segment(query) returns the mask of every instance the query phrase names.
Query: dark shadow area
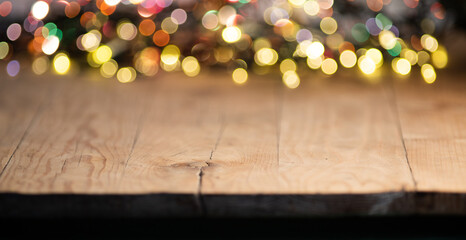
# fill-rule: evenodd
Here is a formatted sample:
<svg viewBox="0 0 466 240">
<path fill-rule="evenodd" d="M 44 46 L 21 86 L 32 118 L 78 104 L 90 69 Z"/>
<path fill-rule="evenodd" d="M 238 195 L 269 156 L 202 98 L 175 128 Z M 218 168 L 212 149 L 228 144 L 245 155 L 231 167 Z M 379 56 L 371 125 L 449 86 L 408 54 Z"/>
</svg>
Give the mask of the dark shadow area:
<svg viewBox="0 0 466 240">
<path fill-rule="evenodd" d="M 272 219 L 258 218 L 146 218 L 139 219 L 117 218 L 82 218 L 34 219 L 3 219 L 1 223 L 2 229 L 2 239 L 29 239 L 43 236 L 47 239 L 338 239 L 466 239 L 465 226 L 466 218 L 462 216 L 412 216 L 400 217 L 337 217 L 331 218 L 327 217 L 307 218 L 276 218 Z"/>
</svg>

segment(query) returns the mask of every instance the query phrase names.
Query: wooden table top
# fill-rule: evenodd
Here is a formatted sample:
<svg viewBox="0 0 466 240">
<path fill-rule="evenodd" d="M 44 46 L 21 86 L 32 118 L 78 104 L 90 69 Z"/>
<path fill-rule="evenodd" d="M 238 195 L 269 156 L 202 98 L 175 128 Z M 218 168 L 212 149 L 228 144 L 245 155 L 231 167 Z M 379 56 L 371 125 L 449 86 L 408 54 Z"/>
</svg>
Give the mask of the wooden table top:
<svg viewBox="0 0 466 240">
<path fill-rule="evenodd" d="M 332 78 L 313 73 L 303 77 L 300 87 L 293 90 L 284 87 L 278 76 L 252 76 L 244 86 L 233 85 L 228 72 L 208 72 L 191 79 L 179 73 L 159 74 L 151 79 L 141 79 L 129 84 L 118 83 L 114 80 L 102 79 L 91 73 L 65 77 L 50 75 L 37 76 L 23 72 L 16 79 L 0 76 L 0 216 L 201 216 L 296 216 L 358 214 L 397 214 L 436 213 L 445 214 L 466 213 L 466 84 L 464 74 L 441 72 L 432 86 L 422 82 L 417 73 L 403 80 L 389 75 L 368 81 L 350 72 L 342 72 Z"/>
</svg>

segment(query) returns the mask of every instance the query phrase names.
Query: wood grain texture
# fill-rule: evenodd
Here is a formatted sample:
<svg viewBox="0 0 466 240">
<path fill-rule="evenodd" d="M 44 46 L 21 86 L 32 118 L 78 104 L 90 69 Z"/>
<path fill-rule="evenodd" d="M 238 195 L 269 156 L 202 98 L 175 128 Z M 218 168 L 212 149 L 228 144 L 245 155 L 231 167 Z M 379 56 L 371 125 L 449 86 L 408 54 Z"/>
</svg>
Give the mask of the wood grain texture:
<svg viewBox="0 0 466 240">
<path fill-rule="evenodd" d="M 38 78 L 25 80 L 1 78 L 0 83 L 0 167 L 1 175 L 10 161 L 13 154 L 14 154 L 31 125 L 34 121 L 46 99 L 47 95 L 51 90 L 52 85 L 43 86 L 41 82 L 46 80 L 44 78 L 36 77 Z M 41 87 L 41 91 L 37 91 L 35 90 Z"/>
<path fill-rule="evenodd" d="M 274 193 L 278 188 L 278 151 L 277 147 L 278 135 L 277 123 L 278 119 L 277 104 L 277 82 L 259 77 L 243 86 L 237 87 L 226 84 L 219 88 L 219 98 L 215 101 L 220 101 L 222 107 L 220 111 L 223 126 L 208 166 L 203 169 L 202 185 L 201 192 L 206 194 L 213 193 L 232 193 L 241 194 Z"/>
<path fill-rule="evenodd" d="M 400 121 L 408 156 L 417 185 L 417 190 L 424 191 L 466 192 L 466 174 L 464 174 L 466 167 L 466 85 L 463 74 L 448 74 L 442 71 L 433 85 L 427 85 L 418 78 L 414 78 L 409 81 L 400 81 L 395 84 L 395 89 Z"/>
<path fill-rule="evenodd" d="M 184 193 L 199 194 L 201 168 L 206 167 L 218 137 L 218 133 L 221 127 L 219 111 L 220 106 L 217 100 L 219 95 L 215 82 L 210 81 L 202 76 L 195 79 L 188 79 L 182 75 L 176 73 L 168 77 L 159 79 L 150 88 L 152 93 L 145 100 L 147 106 L 141 121 L 139 132 L 125 170 L 118 192 L 150 193 L 155 192 Z M 199 89 L 199 85 L 205 86 Z"/>
<path fill-rule="evenodd" d="M 312 81 L 304 81 L 300 87 L 294 90 L 285 90 L 281 121 L 280 140 L 280 174 L 284 193 L 368 193 L 406 191 L 413 190 L 414 185 L 405 156 L 400 134 L 398 130 L 397 119 L 391 103 L 391 93 L 382 84 L 370 85 L 356 82 L 350 78 L 341 77 L 334 79 L 319 79 Z"/>
<path fill-rule="evenodd" d="M 0 179 L 0 191 L 11 191 L 23 193 L 66 192 L 75 193 L 98 193 L 113 192 L 131 149 L 141 109 L 136 97 L 145 89 L 138 88 L 137 94 L 130 94 L 135 86 L 124 86 L 101 81 L 93 82 L 87 80 L 88 76 L 84 76 L 80 78 L 63 78 L 47 83 L 56 85 L 56 89 L 40 114 L 29 129 L 28 135 L 24 137 L 20 146 L 12 158 L 10 164 Z"/>
</svg>

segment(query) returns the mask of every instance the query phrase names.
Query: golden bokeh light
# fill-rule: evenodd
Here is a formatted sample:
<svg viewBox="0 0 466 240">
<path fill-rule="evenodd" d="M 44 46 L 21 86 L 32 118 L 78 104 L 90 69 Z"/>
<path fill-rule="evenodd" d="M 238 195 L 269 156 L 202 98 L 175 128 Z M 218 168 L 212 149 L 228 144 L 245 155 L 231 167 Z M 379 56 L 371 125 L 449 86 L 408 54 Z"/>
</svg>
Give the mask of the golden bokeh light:
<svg viewBox="0 0 466 240">
<path fill-rule="evenodd" d="M 100 72 L 102 76 L 106 78 L 110 78 L 114 76 L 118 70 L 118 65 L 116 61 L 112 59 L 102 64 L 100 68 Z"/>
<path fill-rule="evenodd" d="M 274 65 L 277 62 L 278 58 L 278 54 L 274 49 L 268 48 L 261 48 L 255 55 L 255 62 L 260 66 L 270 65 Z"/>
<path fill-rule="evenodd" d="M 312 59 L 314 58 L 307 58 L 306 62 L 309 68 L 313 69 L 315 70 L 320 68 L 322 64 L 323 60 L 323 56 L 321 56 L 317 58 Z"/>
<path fill-rule="evenodd" d="M 176 64 L 176 63 L 179 59 L 180 55 L 180 51 L 178 47 L 174 45 L 167 45 L 162 51 L 161 56 L 161 60 L 164 64 L 171 65 Z"/>
<path fill-rule="evenodd" d="M 441 69 L 446 67 L 448 62 L 448 56 L 447 52 L 445 48 L 441 46 L 439 46 L 439 48 L 431 54 L 432 63 L 435 67 Z"/>
<path fill-rule="evenodd" d="M 122 83 L 126 83 L 133 82 L 135 79 L 137 74 L 135 69 L 131 67 L 126 67 L 119 69 L 117 73 L 117 77 L 118 81 Z"/>
<path fill-rule="evenodd" d="M 421 38 L 421 44 L 423 47 L 425 49 L 431 52 L 435 52 L 436 51 L 438 47 L 438 43 L 437 39 L 436 39 L 432 36 L 428 34 L 424 34 Z"/>
<path fill-rule="evenodd" d="M 376 64 L 371 58 L 364 56 L 363 56 L 358 59 L 358 66 L 359 68 L 364 74 L 369 75 L 374 73 L 376 69 Z"/>
<path fill-rule="evenodd" d="M 283 74 L 282 79 L 283 83 L 289 88 L 292 89 L 294 89 L 298 87 L 300 83 L 300 79 L 298 75 L 295 71 L 288 71 Z"/>
<path fill-rule="evenodd" d="M 411 64 L 407 59 L 403 58 L 398 58 L 396 62 L 394 67 L 396 67 L 396 71 L 394 68 L 394 71 L 402 75 L 406 75 L 410 73 L 411 69 Z M 392 66 L 393 68 L 393 65 Z"/>
<path fill-rule="evenodd" d="M 323 55 L 324 51 L 325 53 L 325 48 L 323 44 L 320 42 L 316 41 L 314 42 L 313 42 L 308 46 L 306 50 L 306 54 L 308 57 L 309 58 L 313 59 L 318 58 Z"/>
<path fill-rule="evenodd" d="M 49 68 L 50 62 L 47 56 L 42 56 L 35 59 L 34 60 L 32 64 L 32 69 L 35 74 L 40 75 L 44 74 Z"/>
<path fill-rule="evenodd" d="M 137 33 L 137 27 L 133 24 L 131 22 L 125 21 L 123 21 L 119 23 L 117 27 L 117 34 L 121 39 L 129 41 L 129 40 L 133 40 L 136 37 Z"/>
<path fill-rule="evenodd" d="M 342 66 L 346 68 L 351 68 L 355 66 L 357 62 L 357 57 L 355 53 L 353 51 L 349 50 L 344 50 L 340 55 L 339 59 Z"/>
<path fill-rule="evenodd" d="M 376 67 L 381 67 L 383 63 L 383 56 L 380 50 L 379 50 L 375 48 L 371 48 L 366 51 L 365 56 L 371 59 L 376 65 Z"/>
<path fill-rule="evenodd" d="M 421 73 L 423 77 L 425 82 L 429 84 L 432 84 L 436 79 L 436 74 L 435 70 L 432 65 L 428 64 L 423 64 L 421 68 Z"/>
<path fill-rule="evenodd" d="M 168 17 L 164 19 L 161 24 L 161 28 L 165 31 L 170 34 L 172 34 L 176 32 L 178 28 L 178 23 L 177 25 L 176 19 L 175 21 L 172 17 Z"/>
<path fill-rule="evenodd" d="M 280 64 L 280 70 L 282 74 L 283 74 L 288 71 L 295 71 L 297 70 L 297 66 L 295 61 L 291 59 L 284 59 Z"/>
<path fill-rule="evenodd" d="M 337 63 L 334 59 L 330 58 L 326 58 L 322 63 L 321 68 L 322 72 L 328 75 L 332 75 L 333 74 L 337 71 L 338 67 Z"/>
<path fill-rule="evenodd" d="M 111 48 L 105 45 L 103 45 L 99 47 L 93 53 L 92 51 L 92 56 L 95 63 L 99 64 L 99 65 L 104 63 L 110 60 L 113 54 Z"/>
<path fill-rule="evenodd" d="M 63 53 L 59 53 L 54 57 L 53 61 L 53 65 L 56 72 L 57 73 L 61 75 L 67 74 L 69 70 L 71 65 L 71 62 L 67 54 Z"/>
<path fill-rule="evenodd" d="M 246 83 L 246 82 L 248 78 L 248 74 L 247 70 L 246 70 L 242 68 L 238 68 L 234 70 L 232 74 L 232 78 L 234 82 L 235 83 L 240 85 Z"/>
<path fill-rule="evenodd" d="M 230 26 L 232 27 L 226 27 L 222 32 L 222 38 L 228 43 L 233 43 L 238 41 L 239 40 L 240 40 L 242 34 L 240 29 L 239 28 L 235 26 Z"/>
<path fill-rule="evenodd" d="M 320 27 L 322 31 L 323 32 L 329 35 L 335 33 L 338 27 L 336 20 L 330 17 L 326 17 L 322 19 L 320 23 Z"/>
<path fill-rule="evenodd" d="M 195 57 L 191 56 L 189 56 L 184 58 L 181 64 L 182 65 L 182 69 L 185 74 L 190 77 L 194 77 L 198 75 L 200 71 L 200 66 L 198 61 Z"/>
</svg>

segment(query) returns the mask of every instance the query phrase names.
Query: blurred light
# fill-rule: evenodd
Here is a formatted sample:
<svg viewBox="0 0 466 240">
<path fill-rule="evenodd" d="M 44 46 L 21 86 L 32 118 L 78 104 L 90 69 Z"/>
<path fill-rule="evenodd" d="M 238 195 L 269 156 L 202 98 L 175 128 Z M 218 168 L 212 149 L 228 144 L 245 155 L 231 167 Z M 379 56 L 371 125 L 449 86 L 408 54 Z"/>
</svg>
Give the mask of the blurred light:
<svg viewBox="0 0 466 240">
<path fill-rule="evenodd" d="M 311 58 L 307 58 L 307 61 L 306 61 L 309 68 L 314 69 L 319 69 L 321 66 L 323 61 L 323 57 L 321 56 L 313 59 Z"/>
<path fill-rule="evenodd" d="M 416 64 L 418 60 L 418 56 L 416 52 L 412 50 L 408 49 L 403 49 L 401 53 L 401 57 L 405 58 L 409 61 L 411 65 L 415 65 Z"/>
<path fill-rule="evenodd" d="M 253 50 L 256 52 L 263 48 L 271 48 L 271 44 L 269 40 L 266 38 L 260 37 L 262 38 L 257 38 L 253 43 Z"/>
<path fill-rule="evenodd" d="M 176 20 L 173 20 L 172 17 L 168 17 L 164 19 L 161 24 L 161 28 L 167 32 L 167 33 L 172 34 L 176 32 L 178 28 L 178 23 L 177 25 Z"/>
<path fill-rule="evenodd" d="M 110 6 L 115 6 L 120 3 L 121 0 L 104 0 L 107 5 Z"/>
<path fill-rule="evenodd" d="M 135 25 L 129 22 L 121 22 L 117 27 L 117 34 L 121 39 L 126 40 L 131 40 L 135 38 L 137 34 L 137 29 Z"/>
<path fill-rule="evenodd" d="M 58 48 L 59 46 L 59 41 L 58 37 L 54 36 L 48 36 L 43 42 L 42 46 L 42 50 L 45 54 L 50 55 L 54 54 Z"/>
<path fill-rule="evenodd" d="M 319 12 L 320 8 L 318 3 L 314 0 L 308 0 L 310 1 L 306 1 L 303 6 L 305 13 L 311 16 L 316 16 Z"/>
<path fill-rule="evenodd" d="M 260 66 L 269 65 L 273 65 L 277 62 L 278 58 L 278 54 L 277 53 L 274 49 L 268 48 L 261 48 L 255 55 L 255 62 Z"/>
<path fill-rule="evenodd" d="M 4 42 L 0 42 L 0 60 L 5 58 L 8 54 L 9 52 L 9 47 L 8 43 Z"/>
<path fill-rule="evenodd" d="M 91 30 L 91 31 L 83 35 L 81 39 L 81 44 L 82 46 L 85 50 L 90 52 L 96 50 L 99 46 L 102 37 L 100 32 L 96 30 Z"/>
<path fill-rule="evenodd" d="M 53 61 L 53 65 L 56 72 L 61 75 L 65 74 L 69 71 L 71 63 L 69 58 L 67 54 L 63 53 L 59 53 L 54 57 Z"/>
<path fill-rule="evenodd" d="M 233 81 L 237 84 L 243 84 L 247 81 L 248 77 L 248 74 L 246 70 L 242 68 L 238 68 L 233 71 L 232 76 Z"/>
<path fill-rule="evenodd" d="M 312 42 L 306 50 L 306 55 L 310 58 L 314 59 L 319 57 L 324 54 L 325 49 L 322 43 L 317 41 L 313 42 Z"/>
<path fill-rule="evenodd" d="M 44 56 L 42 56 L 35 59 L 32 64 L 32 69 L 35 74 L 39 75 L 43 74 L 48 70 L 50 63 L 48 57 Z"/>
<path fill-rule="evenodd" d="M 110 78 L 114 76 L 116 73 L 118 69 L 118 65 L 116 61 L 112 59 L 102 64 L 100 68 L 100 72 L 102 76 L 106 78 Z"/>
<path fill-rule="evenodd" d="M 174 45 L 167 45 L 163 50 L 161 54 L 161 61 L 166 64 L 168 65 L 172 65 L 176 63 L 179 59 L 180 55 L 180 51 L 178 47 Z"/>
<path fill-rule="evenodd" d="M 125 67 L 118 70 L 117 74 L 117 78 L 119 82 L 123 83 L 127 83 L 132 82 L 135 80 L 137 74 L 134 68 L 130 67 Z"/>
<path fill-rule="evenodd" d="M 406 75 L 410 73 L 411 69 L 411 64 L 407 59 L 401 58 L 396 61 L 396 72 L 397 72 L 402 75 Z"/>
<path fill-rule="evenodd" d="M 322 72 L 323 72 L 328 75 L 332 75 L 333 74 L 337 71 L 338 67 L 337 63 L 334 59 L 330 58 L 326 58 L 322 63 L 321 68 Z"/>
<path fill-rule="evenodd" d="M 418 65 L 421 66 L 428 62 L 430 60 L 430 56 L 427 52 L 423 51 L 419 51 L 417 55 L 418 55 Z"/>
<path fill-rule="evenodd" d="M 155 45 L 162 47 L 168 44 L 170 40 L 170 36 L 166 31 L 162 30 L 159 30 L 155 32 L 153 36 L 153 41 Z"/>
<path fill-rule="evenodd" d="M 182 65 L 182 69 L 185 74 L 190 77 L 193 77 L 198 75 L 200 71 L 200 66 L 196 58 L 192 56 L 189 56 L 184 58 L 181 65 Z"/>
<path fill-rule="evenodd" d="M 18 39 L 20 37 L 21 33 L 21 25 L 17 23 L 14 23 L 9 26 L 7 30 L 7 36 L 9 40 L 14 41 Z"/>
<path fill-rule="evenodd" d="M 294 89 L 298 87 L 300 83 L 300 79 L 296 72 L 292 71 L 288 71 L 283 74 L 282 80 L 287 87 L 291 89 Z"/>
<path fill-rule="evenodd" d="M 180 25 L 186 22 L 187 18 L 187 14 L 186 11 L 180 8 L 173 10 L 173 12 L 171 14 L 172 19 L 176 20 L 176 22 L 179 26 Z"/>
<path fill-rule="evenodd" d="M 12 77 L 14 77 L 19 73 L 20 69 L 20 63 L 16 60 L 11 60 L 7 65 L 7 74 Z"/>
<path fill-rule="evenodd" d="M 421 68 L 421 73 L 426 83 L 430 84 L 434 82 L 436 79 L 436 73 L 432 65 L 428 64 L 423 64 Z"/>
<path fill-rule="evenodd" d="M 147 47 L 142 50 L 142 51 L 137 53 L 134 58 L 135 59 L 134 63 L 136 70 L 142 73 L 147 76 L 153 76 L 157 73 L 159 69 L 160 59 L 160 52 L 158 48 L 152 47 Z"/>
<path fill-rule="evenodd" d="M 65 8 L 65 14 L 68 18 L 72 18 L 76 17 L 79 13 L 81 9 L 81 7 L 78 2 L 70 2 Z"/>
<path fill-rule="evenodd" d="M 440 46 L 434 53 L 433 51 L 431 58 L 432 58 L 432 62 L 435 67 L 440 69 L 445 68 L 448 62 L 448 55 L 446 50 L 444 47 Z"/>
<path fill-rule="evenodd" d="M 155 31 L 156 27 L 155 23 L 150 19 L 145 19 L 141 21 L 139 25 L 139 32 L 144 36 L 148 36 L 152 34 Z"/>
<path fill-rule="evenodd" d="M 322 19 L 320 23 L 320 27 L 323 32 L 329 35 L 335 33 L 338 27 L 336 20 L 330 17 L 326 17 Z"/>
<path fill-rule="evenodd" d="M 47 2 L 41 1 L 36 1 L 32 6 L 31 12 L 32 16 L 36 19 L 41 20 L 46 17 L 49 11 L 49 6 Z"/>
<path fill-rule="evenodd" d="M 383 30 L 379 35 L 379 41 L 381 46 L 386 49 L 390 49 L 394 48 L 397 42 L 397 39 L 394 33 L 388 30 Z"/>
<path fill-rule="evenodd" d="M 364 42 L 368 40 L 370 36 L 370 34 L 367 30 L 365 25 L 361 23 L 356 23 L 351 30 L 351 33 L 354 39 L 359 42 Z"/>
<path fill-rule="evenodd" d="M 305 29 L 301 29 L 297 32 L 296 37 L 296 39 L 299 43 L 304 41 L 306 40 L 311 41 L 313 39 L 313 35 L 312 34 L 309 30 Z"/>
<path fill-rule="evenodd" d="M 349 50 L 344 50 L 340 55 L 340 62 L 343 67 L 347 68 L 351 68 L 355 66 L 357 61 L 357 57 L 355 53 L 353 51 Z"/>
<path fill-rule="evenodd" d="M 333 6 L 334 2 L 333 0 L 317 0 L 318 3 L 320 8 L 323 9 L 329 9 Z"/>
<path fill-rule="evenodd" d="M 289 3 L 295 7 L 299 7 L 303 6 L 303 4 L 307 1 L 305 0 L 288 0 Z"/>
<path fill-rule="evenodd" d="M 288 71 L 295 71 L 297 70 L 297 66 L 294 60 L 290 59 L 284 59 L 280 64 L 280 70 L 282 74 L 283 74 Z"/>
<path fill-rule="evenodd" d="M 425 49 L 431 52 L 433 52 L 437 50 L 438 46 L 438 41 L 433 37 L 427 34 L 424 34 L 421 38 L 421 44 L 423 47 Z"/>
<path fill-rule="evenodd" d="M 397 40 L 395 45 L 392 49 L 388 49 L 387 51 L 391 56 L 395 57 L 399 55 L 401 53 L 402 47 L 399 41 L 398 42 Z"/>
<path fill-rule="evenodd" d="M 202 25 L 207 29 L 213 30 L 214 29 L 218 26 L 219 22 L 218 18 L 216 13 L 218 13 L 215 11 L 209 11 L 203 16 L 202 21 Z"/>
<path fill-rule="evenodd" d="M 94 62 L 96 62 L 98 64 L 102 64 L 110 60 L 113 54 L 111 48 L 105 45 L 102 45 L 93 52 L 93 56 Z"/>
<path fill-rule="evenodd" d="M 0 4 L 0 16 L 5 17 L 9 15 L 12 9 L 12 3 L 9 1 L 5 1 L 1 3 Z"/>
<path fill-rule="evenodd" d="M 233 43 L 238 41 L 241 37 L 242 34 L 240 29 L 238 27 L 234 26 L 230 27 L 226 27 L 222 32 L 222 36 L 225 41 L 229 43 Z"/>
<path fill-rule="evenodd" d="M 225 5 L 218 11 L 218 15 L 219 21 L 221 24 L 226 25 L 226 24 L 230 17 L 232 17 L 236 15 L 236 9 L 233 7 L 229 5 Z"/>
<path fill-rule="evenodd" d="M 375 72 L 376 69 L 376 65 L 372 59 L 368 57 L 364 56 L 363 56 L 358 59 L 358 66 L 363 73 L 369 75 Z"/>
<path fill-rule="evenodd" d="M 384 3 L 383 5 L 383 0 L 366 0 L 367 6 L 369 9 L 375 12 L 378 12 L 382 10 Z"/>
<path fill-rule="evenodd" d="M 373 60 L 373 61 L 376 65 L 376 67 L 378 67 L 382 66 L 383 62 L 383 56 L 379 49 L 373 48 L 370 49 L 368 49 L 365 54 L 366 56 Z"/>
</svg>

